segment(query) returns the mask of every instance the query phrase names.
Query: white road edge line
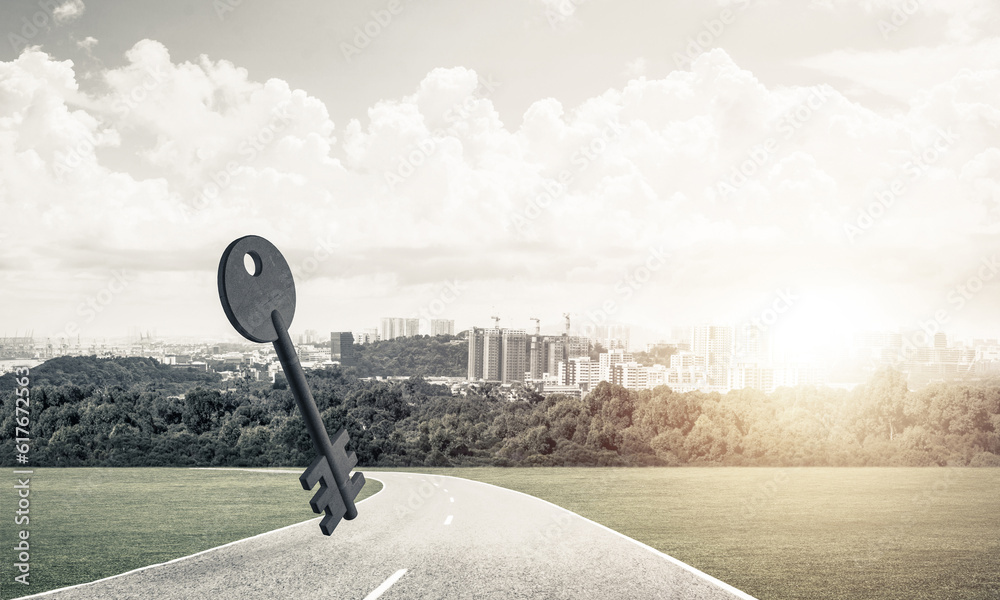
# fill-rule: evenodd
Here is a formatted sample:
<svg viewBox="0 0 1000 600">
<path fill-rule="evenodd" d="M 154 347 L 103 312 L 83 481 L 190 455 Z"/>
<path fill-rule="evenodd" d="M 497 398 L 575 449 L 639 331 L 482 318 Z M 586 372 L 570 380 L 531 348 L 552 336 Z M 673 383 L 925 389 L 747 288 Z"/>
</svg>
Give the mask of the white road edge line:
<svg viewBox="0 0 1000 600">
<path fill-rule="evenodd" d="M 221 549 L 292 528 L 300 526 L 320 520 L 322 516 L 238 540 L 189 555 L 176 558 L 171 560 L 142 567 L 118 574 L 93 581 L 50 590 L 36 594 L 16 597 L 12 600 L 25 600 L 31 598 L 36 598 L 91 585 L 125 576 L 131 574 L 189 559 Z M 220 468 L 190 468 L 194 470 L 208 470 L 241 471 L 287 474 L 299 474 L 300 470 L 270 470 L 239 468 Z M 358 502 L 358 504 L 382 492 L 381 491 Z M 385 490 L 385 482 L 378 480 L 383 486 Z"/>
<path fill-rule="evenodd" d="M 444 523 L 444 525 L 449 525 L 451 524 L 453 519 L 453 515 L 449 515 L 446 519 Z"/>
<path fill-rule="evenodd" d="M 408 569 L 400 569 L 386 580 L 377 588 L 367 595 L 363 600 L 376 600 L 404 575 L 405 575 Z"/>
<path fill-rule="evenodd" d="M 627 540 L 653 553 L 715 586 L 731 593 L 741 600 L 758 600 L 758 599 L 700 570 L 635 539 L 553 503 L 529 494 L 483 482 L 446 475 L 438 475 L 444 477 L 495 488 L 535 499 L 567 513 Z M 407 473 L 398 471 L 395 473 Z"/>
</svg>

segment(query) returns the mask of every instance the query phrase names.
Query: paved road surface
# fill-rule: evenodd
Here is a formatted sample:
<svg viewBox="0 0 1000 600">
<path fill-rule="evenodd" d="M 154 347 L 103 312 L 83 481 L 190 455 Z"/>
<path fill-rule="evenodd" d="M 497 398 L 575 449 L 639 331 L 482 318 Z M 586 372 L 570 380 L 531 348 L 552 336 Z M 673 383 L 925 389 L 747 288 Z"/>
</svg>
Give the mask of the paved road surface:
<svg viewBox="0 0 1000 600">
<path fill-rule="evenodd" d="M 315 519 L 187 557 L 91 583 L 32 596 L 63 600 L 90 599 L 356 599 L 360 600 L 431 599 L 680 599 L 703 600 L 752 598 L 680 562 L 598 524 L 537 498 L 486 484 L 453 477 L 371 471 L 370 478 L 383 481 L 384 490 L 359 504 L 359 518 L 341 522 L 331 537 L 322 536 Z M 299 471 L 290 471 L 289 490 L 297 488 Z M 300 490 L 306 510 L 309 495 Z"/>
</svg>

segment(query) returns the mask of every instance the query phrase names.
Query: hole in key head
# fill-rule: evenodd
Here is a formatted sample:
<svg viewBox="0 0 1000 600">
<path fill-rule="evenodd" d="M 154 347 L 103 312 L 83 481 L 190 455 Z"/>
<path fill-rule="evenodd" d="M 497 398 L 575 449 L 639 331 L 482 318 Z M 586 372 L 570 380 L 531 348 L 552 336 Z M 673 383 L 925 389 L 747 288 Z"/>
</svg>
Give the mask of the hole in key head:
<svg viewBox="0 0 1000 600">
<path fill-rule="evenodd" d="M 262 264 L 259 254 L 254 251 L 248 251 L 244 257 L 244 266 L 248 274 L 254 277 L 260 276 Z"/>
</svg>

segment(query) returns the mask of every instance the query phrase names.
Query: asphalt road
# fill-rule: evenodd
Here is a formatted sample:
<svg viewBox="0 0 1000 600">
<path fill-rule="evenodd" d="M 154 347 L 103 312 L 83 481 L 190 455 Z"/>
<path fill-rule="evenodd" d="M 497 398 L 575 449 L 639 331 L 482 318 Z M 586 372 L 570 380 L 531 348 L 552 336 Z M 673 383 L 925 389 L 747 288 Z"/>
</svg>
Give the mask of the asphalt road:
<svg viewBox="0 0 1000 600">
<path fill-rule="evenodd" d="M 400 473 L 372 472 L 365 475 L 384 483 L 382 491 L 358 505 L 359 515 L 354 521 L 342 521 L 330 538 L 322 535 L 315 519 L 176 560 L 91 583 L 31 596 L 58 599 L 272 599 L 530 599 L 724 599 L 753 598 L 645 545 L 540 499 L 487 484 L 450 477 Z M 295 491 L 299 471 L 290 471 L 289 489 Z M 309 495 L 299 489 L 305 505 Z"/>
</svg>

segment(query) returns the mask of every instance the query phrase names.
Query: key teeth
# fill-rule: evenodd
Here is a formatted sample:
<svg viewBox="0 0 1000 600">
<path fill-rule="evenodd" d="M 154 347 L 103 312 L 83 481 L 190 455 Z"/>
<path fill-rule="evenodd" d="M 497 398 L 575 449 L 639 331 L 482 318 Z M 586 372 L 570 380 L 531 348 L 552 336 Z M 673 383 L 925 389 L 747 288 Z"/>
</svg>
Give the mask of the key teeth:
<svg viewBox="0 0 1000 600">
<path fill-rule="evenodd" d="M 326 536 L 330 536 L 333 532 L 341 520 L 341 517 L 336 517 L 332 514 L 329 514 L 321 520 L 320 526 L 322 533 Z"/>
<path fill-rule="evenodd" d="M 356 472 L 349 482 L 349 491 L 352 501 L 355 500 L 366 482 L 364 475 L 360 472 Z"/>
<path fill-rule="evenodd" d="M 327 514 L 320 523 L 320 527 L 323 531 L 323 535 L 330 535 L 334 529 L 347 512 L 347 508 L 337 492 L 337 488 L 332 488 L 334 493 L 329 503 L 321 510 Z M 316 512 L 322 512 L 317 510 Z"/>
<path fill-rule="evenodd" d="M 338 489 L 324 482 L 310 501 L 310 505 L 314 513 L 318 514 L 323 512 L 324 508 L 332 505 L 333 501 L 338 500 L 342 503 Z"/>
<path fill-rule="evenodd" d="M 344 454 L 346 451 L 346 446 L 350 439 L 346 429 L 342 427 L 337 432 L 331 439 L 331 444 L 337 454 Z"/>
<path fill-rule="evenodd" d="M 342 519 L 353 519 L 358 515 L 354 502 L 366 482 L 364 475 L 358 471 L 348 478 L 353 467 L 357 465 L 357 456 L 354 451 L 346 452 L 346 445 L 350 438 L 345 429 L 341 428 L 331 442 L 334 454 L 334 465 L 330 464 L 325 455 L 320 455 L 315 458 L 299 479 L 304 490 L 313 489 L 318 482 L 320 486 L 309 502 L 314 513 L 326 513 L 320 524 L 321 530 L 325 536 L 330 536 Z M 337 484 L 339 480 L 345 484 L 342 493 Z"/>
<path fill-rule="evenodd" d="M 313 488 L 320 479 L 325 479 L 328 477 L 330 481 L 333 481 L 333 475 L 327 461 L 325 456 L 321 455 L 315 458 L 299 479 L 304 490 L 309 490 Z"/>
<path fill-rule="evenodd" d="M 356 466 L 358 461 L 355 451 L 351 451 L 346 458 L 347 470 L 348 472 Z"/>
<path fill-rule="evenodd" d="M 332 468 L 334 474 L 340 480 L 346 481 L 351 471 L 357 464 L 358 460 L 355 451 L 346 452 L 343 443 L 334 445 L 334 460 L 335 464 Z"/>
</svg>

